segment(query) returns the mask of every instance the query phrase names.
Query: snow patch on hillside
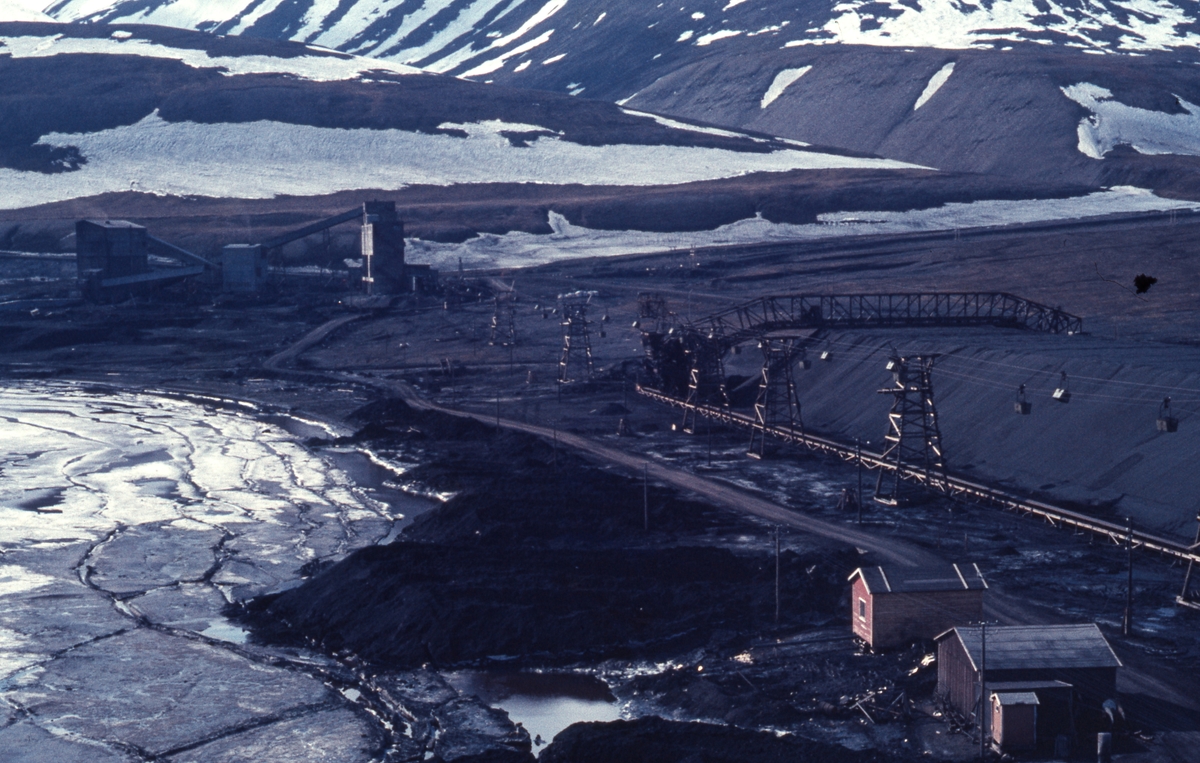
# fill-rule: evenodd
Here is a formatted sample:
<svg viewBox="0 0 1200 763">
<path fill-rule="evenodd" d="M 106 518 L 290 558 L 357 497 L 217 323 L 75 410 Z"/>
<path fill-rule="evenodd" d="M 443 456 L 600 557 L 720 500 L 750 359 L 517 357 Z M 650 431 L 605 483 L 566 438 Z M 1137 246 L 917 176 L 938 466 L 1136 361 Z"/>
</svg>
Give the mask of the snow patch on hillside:
<svg viewBox="0 0 1200 763">
<path fill-rule="evenodd" d="M 782 70 L 775 77 L 760 101 L 760 109 L 764 109 L 780 97 L 786 89 L 812 69 L 811 64 L 803 67 Z"/>
<path fill-rule="evenodd" d="M 949 78 L 954 70 L 955 62 L 952 62 L 945 65 L 932 76 L 924 89 L 913 106 L 913 110 L 916 111 L 933 97 Z"/>
<path fill-rule="evenodd" d="M 742 34 L 742 30 L 732 30 L 726 29 L 703 35 L 697 38 L 696 46 L 707 46 L 714 42 L 725 39 L 737 36 Z"/>
<path fill-rule="evenodd" d="M 314 81 L 343 81 L 357 78 L 369 72 L 381 71 L 400 74 L 419 74 L 421 70 L 393 62 L 349 56 L 331 51 L 327 54 L 284 58 L 258 55 L 242 56 L 212 56 L 204 50 L 175 48 L 137 38 L 75 38 L 56 36 L 16 36 L 0 37 L 0 55 L 16 58 L 48 57 L 70 54 L 132 55 L 180 61 L 191 67 L 219 69 L 225 75 L 280 73 Z"/>
<path fill-rule="evenodd" d="M 156 111 L 135 124 L 86 134 L 51 133 L 40 138 L 39 145 L 77 147 L 88 162 L 75 172 L 52 174 L 0 169 L 0 208 L 9 209 L 109 192 L 134 190 L 161 195 L 237 198 L 269 198 L 280 194 L 318 195 L 363 188 L 396 189 L 412 184 L 492 183 L 497 182 L 604 185 L 666 185 L 738 176 L 756 172 L 783 172 L 800 169 L 908 169 L 916 166 L 885 159 L 862 158 L 787 149 L 764 153 L 687 146 L 627 145 L 587 146 L 563 140 L 542 126 L 496 121 L 441 125 L 441 129 L 465 131 L 468 137 L 389 130 L 327 128 L 268 121 L 202 124 L 164 121 Z M 503 132 L 542 133 L 527 146 L 514 146 Z"/>
<path fill-rule="evenodd" d="M 411 239 L 408 251 L 415 261 L 428 262 L 438 268 L 455 269 L 460 257 L 464 266 L 475 268 L 502 268 L 527 266 L 575 258 L 689 249 L 696 247 L 810 240 L 842 236 L 906 233 L 1084 218 L 1102 215 L 1180 209 L 1200 209 L 1200 203 L 1161 198 L 1146 190 L 1132 187 L 1117 187 L 1085 196 L 1063 199 L 1003 201 L 996 200 L 948 204 L 935 208 L 897 212 L 844 212 L 819 215 L 817 224 L 800 225 L 770 222 L 758 216 L 706 231 L 664 233 L 660 232 L 599 230 L 571 224 L 564 216 L 551 211 L 548 222 L 554 233 L 547 236 L 515 231 L 504 235 L 484 234 L 459 244 L 445 244 Z"/>
<path fill-rule="evenodd" d="M 891 3 L 884 14 L 875 15 L 880 5 L 873 0 L 853 0 L 836 4 L 833 17 L 816 31 L 818 40 L 863 45 L 960 49 L 1021 41 L 1072 44 L 1088 48 L 1129 51 L 1162 50 L 1200 45 L 1200 36 L 1187 28 L 1195 26 L 1194 12 L 1167 0 L 1109 0 L 1076 4 L 1041 0 L 1001 0 L 987 4 L 962 3 L 957 0 L 923 0 L 914 4 Z"/>
<path fill-rule="evenodd" d="M 475 77 L 492 73 L 502 68 L 509 59 L 523 54 L 548 42 L 555 30 L 551 29 L 535 38 L 475 67 L 464 73 L 462 77 Z"/>
<path fill-rule="evenodd" d="M 753 140 L 757 142 L 767 142 L 761 138 L 753 138 L 746 134 L 709 126 L 694 125 L 682 122 L 659 115 L 626 108 L 621 108 L 622 112 L 632 116 L 648 118 L 663 126 L 677 130 L 681 130 L 724 137 L 740 138 Z"/>
<path fill-rule="evenodd" d="M 0 3 L 0 22 L 53 22 L 52 18 L 43 13 L 41 9 L 44 4 L 41 0 L 5 0 Z"/>
<path fill-rule="evenodd" d="M 1176 98 L 1187 113 L 1174 114 L 1137 108 L 1113 100 L 1111 91 L 1092 84 L 1083 82 L 1060 89 L 1068 98 L 1092 112 L 1090 116 L 1083 118 L 1078 127 L 1078 150 L 1091 158 L 1100 159 L 1117 145 L 1128 145 L 1140 153 L 1149 155 L 1168 154 L 1200 156 L 1200 107 L 1185 100 Z"/>
</svg>

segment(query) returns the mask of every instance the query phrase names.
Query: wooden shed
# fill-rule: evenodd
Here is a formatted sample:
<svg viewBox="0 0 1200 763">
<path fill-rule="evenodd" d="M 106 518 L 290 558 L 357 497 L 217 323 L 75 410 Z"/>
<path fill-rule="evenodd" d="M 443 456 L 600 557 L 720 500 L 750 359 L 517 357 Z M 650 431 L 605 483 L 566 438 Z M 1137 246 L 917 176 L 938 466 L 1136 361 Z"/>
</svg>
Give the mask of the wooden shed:
<svg viewBox="0 0 1200 763">
<path fill-rule="evenodd" d="M 954 626 L 983 620 L 983 595 L 988 586 L 976 564 L 949 564 L 944 566 L 915 568 L 874 566 L 859 568 L 850 576 L 853 632 L 874 648 L 886 648 L 904 645 L 913 639 L 930 639 Z"/>
<path fill-rule="evenodd" d="M 1020 685 L 1054 687 L 1059 683 L 1072 685 L 1074 706 L 1098 709 L 1106 699 L 1116 699 L 1116 673 L 1121 664 L 1096 624 L 1079 625 L 989 626 L 986 630 L 986 670 L 984 676 L 989 692 L 1002 686 L 1009 691 L 1019 691 Z M 984 658 L 982 630 L 979 626 L 964 627 L 960 626 L 936 636 L 938 673 L 937 694 L 964 718 L 976 720 L 979 709 L 981 668 Z"/>
<path fill-rule="evenodd" d="M 992 703 L 991 735 L 994 745 L 1003 752 L 1007 752 L 1036 749 L 1037 743 L 1037 714 L 1039 702 L 1036 692 L 991 692 Z"/>
</svg>

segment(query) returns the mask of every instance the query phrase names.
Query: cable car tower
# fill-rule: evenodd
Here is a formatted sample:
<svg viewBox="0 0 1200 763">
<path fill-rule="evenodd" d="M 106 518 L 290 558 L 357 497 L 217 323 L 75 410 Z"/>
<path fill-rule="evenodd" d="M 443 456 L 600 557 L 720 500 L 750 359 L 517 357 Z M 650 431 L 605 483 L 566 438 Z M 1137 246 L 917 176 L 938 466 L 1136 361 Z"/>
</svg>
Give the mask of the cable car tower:
<svg viewBox="0 0 1200 763">
<path fill-rule="evenodd" d="M 560 358 L 558 380 L 561 383 L 575 382 L 579 364 L 584 366 L 583 379 L 590 379 L 594 371 L 589 324 L 587 316 L 588 303 L 597 292 L 576 292 L 559 296 L 559 311 L 563 333 L 563 346 Z"/>
<path fill-rule="evenodd" d="M 494 312 L 491 323 L 489 345 L 494 346 L 510 346 L 515 345 L 516 336 L 515 323 L 515 309 L 516 295 L 514 290 L 496 292 L 494 299 Z"/>
<path fill-rule="evenodd" d="M 886 446 L 880 460 L 893 464 L 894 469 L 886 472 L 881 470 L 877 478 L 875 500 L 886 505 L 899 506 L 906 500 L 903 478 L 906 474 L 916 476 L 929 488 L 945 489 L 948 484 L 931 378 L 932 370 L 938 354 L 909 357 L 892 356 L 886 367 L 894 376 L 894 386 L 877 391 L 894 397 L 889 416 L 888 432 L 885 436 Z"/>
<path fill-rule="evenodd" d="M 685 351 L 689 359 L 689 382 L 682 430 L 693 435 L 697 428 L 698 412 L 696 406 L 713 405 L 728 407 L 729 401 L 726 388 L 723 358 L 725 347 L 711 341 L 695 341 L 695 337 L 691 337 L 692 341 L 687 343 Z"/>
<path fill-rule="evenodd" d="M 1200 590 L 1192 590 L 1200 587 L 1200 580 L 1193 581 L 1195 562 L 1189 560 L 1185 574 L 1182 590 L 1176 600 L 1177 604 L 1194 609 L 1200 610 Z M 1191 549 L 1193 551 L 1200 549 L 1200 515 L 1197 515 L 1197 533 Z"/>
<path fill-rule="evenodd" d="M 765 443 L 769 429 L 778 427 L 803 432 L 801 408 L 796 391 L 793 370 L 797 363 L 805 360 L 805 348 L 799 339 L 789 337 L 763 338 L 758 342 L 764 356 L 758 393 L 754 406 L 755 421 L 752 427 L 748 456 L 761 459 L 764 455 Z"/>
</svg>

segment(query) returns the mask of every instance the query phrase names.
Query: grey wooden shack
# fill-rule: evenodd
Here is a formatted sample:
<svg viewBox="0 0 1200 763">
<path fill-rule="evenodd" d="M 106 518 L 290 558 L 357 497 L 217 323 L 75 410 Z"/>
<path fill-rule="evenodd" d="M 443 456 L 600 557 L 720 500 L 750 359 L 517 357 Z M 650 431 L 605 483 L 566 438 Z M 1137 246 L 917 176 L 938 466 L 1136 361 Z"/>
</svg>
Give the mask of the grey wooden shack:
<svg viewBox="0 0 1200 763">
<path fill-rule="evenodd" d="M 851 612 L 853 632 L 875 649 L 901 646 L 915 639 L 931 639 L 952 626 L 983 620 L 983 596 L 988 585 L 976 564 L 947 564 L 941 566 L 912 568 L 887 566 L 862 567 L 854 571 L 848 580 L 852 583 Z"/>
<path fill-rule="evenodd" d="M 1106 699 L 1116 699 L 1116 675 L 1121 663 L 1096 624 L 1071 625 L 989 626 L 986 632 L 986 681 L 989 693 L 1002 686 L 1009 691 L 1017 691 L 1023 683 L 1033 691 L 1034 682 L 1059 682 L 1073 686 L 1074 706 L 1098 710 Z M 987 710 L 987 703 L 980 709 L 980 679 L 984 656 L 980 626 L 958 626 L 937 636 L 938 695 L 964 718 L 977 720 L 979 709 Z"/>
<path fill-rule="evenodd" d="M 994 745 L 1003 752 L 1030 750 L 1037 748 L 1037 715 L 1039 700 L 1035 692 L 990 692 L 992 701 L 991 736 Z"/>
</svg>

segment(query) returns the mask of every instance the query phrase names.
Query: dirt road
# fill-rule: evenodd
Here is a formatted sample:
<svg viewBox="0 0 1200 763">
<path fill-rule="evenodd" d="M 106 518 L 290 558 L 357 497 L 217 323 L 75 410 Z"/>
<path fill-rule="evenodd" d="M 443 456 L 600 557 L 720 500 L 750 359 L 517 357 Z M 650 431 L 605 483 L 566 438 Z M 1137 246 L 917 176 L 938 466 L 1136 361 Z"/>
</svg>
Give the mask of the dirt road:
<svg viewBox="0 0 1200 763">
<path fill-rule="evenodd" d="M 810 517 L 739 489 L 669 465 L 651 461 L 576 434 L 525 422 L 445 407 L 422 398 L 412 387 L 400 381 L 365 377 L 348 373 L 307 371 L 297 375 L 312 379 L 315 375 L 370 387 L 399 397 L 415 409 L 438 412 L 540 437 L 627 471 L 635 477 L 644 474 L 657 481 L 697 495 L 718 506 L 757 516 L 779 525 L 859 548 L 875 555 L 878 560 L 906 566 L 946 563 L 939 555 L 909 543 Z M 1140 717 L 1152 714 L 1160 728 L 1189 732 L 1200 723 L 1200 705 L 1194 681 L 1145 655 L 1119 643 L 1114 645 L 1126 667 L 1120 672 L 1118 687 L 1126 704 L 1133 706 Z M 1051 624 L 1064 622 L 1063 616 L 993 588 L 984 608 L 990 620 L 1004 624 Z M 275 373 L 288 373 L 282 366 L 305 350 L 328 338 L 337 329 L 359 316 L 344 316 L 325 323 L 267 361 Z"/>
</svg>

